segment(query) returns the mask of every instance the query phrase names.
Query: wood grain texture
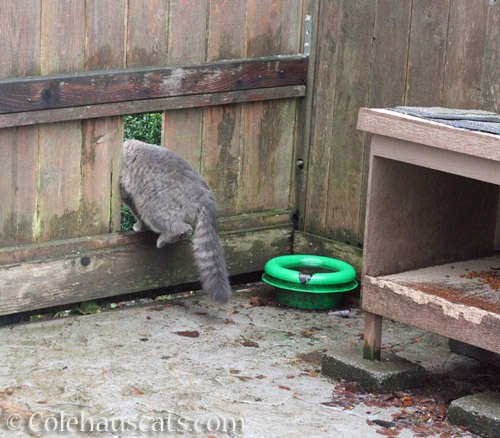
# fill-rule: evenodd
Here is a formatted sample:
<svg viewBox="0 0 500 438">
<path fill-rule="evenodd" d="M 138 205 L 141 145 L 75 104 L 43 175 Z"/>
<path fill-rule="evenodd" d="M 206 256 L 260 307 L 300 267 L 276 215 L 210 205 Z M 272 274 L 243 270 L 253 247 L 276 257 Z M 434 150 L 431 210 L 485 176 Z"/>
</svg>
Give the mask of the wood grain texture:
<svg viewBox="0 0 500 438">
<path fill-rule="evenodd" d="M 482 95 L 482 102 L 481 106 L 483 109 L 500 113 L 500 52 L 499 48 L 500 34 L 500 4 L 497 2 L 489 2 L 488 15 L 486 31 L 486 36 L 483 60 L 481 89 Z"/>
<path fill-rule="evenodd" d="M 79 232 L 81 168 L 82 138 L 81 122 L 63 122 L 39 126 L 39 156 L 37 241 L 78 236 Z M 42 3 L 41 52 L 41 74 L 44 75 L 82 71 L 84 67 L 85 47 L 85 15 L 84 2 L 77 0 L 56 0 Z"/>
<path fill-rule="evenodd" d="M 421 328 L 495 352 L 500 353 L 500 342 L 498 337 L 491 335 L 500 331 L 500 316 L 498 307 L 494 310 L 487 310 L 461 302 L 460 294 L 453 294 L 453 298 L 441 294 L 439 285 L 405 285 L 397 282 L 369 276 L 365 276 L 363 282 L 363 289 L 362 306 L 364 310 Z"/>
<path fill-rule="evenodd" d="M 445 107 L 471 109 L 481 107 L 481 89 L 482 61 L 484 50 L 486 21 L 487 23 L 488 1 L 451 0 L 445 70 L 442 105 Z"/>
<path fill-rule="evenodd" d="M 0 129 L 0 185 L 4 194 L 0 197 L 0 246 L 6 246 L 18 243 L 31 243 L 34 239 L 34 226 L 36 219 L 37 159 L 38 153 L 38 127 Z M 21 9 L 13 2 L 0 2 L 0 43 L 4 50 L 0 59 L 0 78 L 5 78 L 29 75 L 36 75 L 40 73 L 39 64 L 40 50 L 39 41 L 30 35 L 38 35 L 40 31 L 40 0 L 28 0 Z M 16 48 L 8 51 L 7 48 Z"/>
<path fill-rule="evenodd" d="M 199 63 L 206 60 L 206 41 L 208 0 L 170 0 L 169 36 L 168 43 L 168 64 Z M 163 119 L 162 144 L 167 148 L 177 153 L 187 160 L 196 170 L 201 171 L 202 137 L 203 109 L 195 108 L 163 113 Z"/>
<path fill-rule="evenodd" d="M 162 250 L 155 249 L 153 242 L 131 245 L 115 249 L 91 251 L 83 253 L 69 255 L 63 259 L 57 259 L 34 263 L 22 263 L 16 266 L 0 268 L 0 311 L 2 315 L 89 300 L 162 287 L 197 280 L 196 269 L 185 269 L 194 264 L 189 242 L 184 241 L 174 245 L 170 245 Z M 230 275 L 262 270 L 269 257 L 287 254 L 291 249 L 292 226 L 252 231 L 246 231 L 225 234 L 221 240 L 225 251 Z"/>
<path fill-rule="evenodd" d="M 391 107 L 404 104 L 407 79 L 408 48 L 410 35 L 410 19 L 412 15 L 412 2 L 402 2 L 398 0 L 385 0 L 377 2 L 376 15 L 375 19 L 370 78 L 369 107 Z M 366 209 L 367 184 L 370 150 L 370 137 L 366 134 L 363 139 L 362 155 L 361 180 L 359 199 L 359 212 L 357 236 L 357 245 L 362 242 L 364 232 Z M 390 71 L 390 79 L 387 80 L 387 71 Z M 386 43 L 392 41 L 390 45 Z"/>
<path fill-rule="evenodd" d="M 387 110 L 360 108 L 357 128 L 371 133 L 435 147 L 496 161 L 500 161 L 499 136 L 487 133 L 456 128 L 451 126 Z"/>
<path fill-rule="evenodd" d="M 169 1 L 149 1 L 145 2 L 129 1 L 128 6 L 127 33 L 126 64 L 128 68 L 150 66 L 160 66 L 165 65 L 167 61 L 168 39 L 168 19 Z"/>
<path fill-rule="evenodd" d="M 369 360 L 380 360 L 381 356 L 381 350 L 382 342 L 381 344 L 382 334 L 382 317 L 373 313 L 367 312 L 365 315 L 364 340 L 363 358 Z"/>
<path fill-rule="evenodd" d="M 134 114 L 166 110 L 223 105 L 230 105 L 234 103 L 251 102 L 267 100 L 292 98 L 306 96 L 306 86 L 302 85 L 295 86 L 287 86 L 224 92 L 218 93 L 198 94 L 194 95 L 123 102 L 108 104 L 92 105 L 46 110 L 31 111 L 19 113 L 4 114 L 0 115 L 0 128 L 13 127 L 72 120 L 80 120 L 118 115 Z"/>
<path fill-rule="evenodd" d="M 34 227 L 36 215 L 37 171 L 38 145 L 38 127 L 24 127 L 22 128 L 8 128 L 0 131 L 0 184 L 3 194 L 0 198 L 0 247 L 26 243 L 31 243 L 34 239 Z"/>
<path fill-rule="evenodd" d="M 362 241 L 358 233 L 360 213 L 361 179 L 363 164 L 363 134 L 355 130 L 357 115 L 356 107 L 364 106 L 368 102 L 370 70 L 367 61 L 371 56 L 375 11 L 375 4 L 371 1 L 358 1 L 356 2 L 344 2 L 340 12 L 341 30 L 337 44 L 338 56 L 338 67 L 342 74 L 337 75 L 335 86 L 337 90 L 335 95 L 332 137 L 329 143 L 333 153 L 330 160 L 327 207 L 319 214 L 326 215 L 326 228 L 329 236 L 345 243 L 357 245 Z"/>
<path fill-rule="evenodd" d="M 32 262 L 47 259 L 63 258 L 68 255 L 76 256 L 81 253 L 103 249 L 117 249 L 124 246 L 137 245 L 150 245 L 153 249 L 157 238 L 156 234 L 149 232 L 137 233 L 129 232 L 127 233 L 113 233 L 96 236 L 90 236 L 57 240 L 34 244 L 5 248 L 0 248 L 0 266 L 11 265 L 27 262 Z M 292 226 L 291 211 L 272 211 L 224 217 L 220 217 L 217 222 L 221 235 L 227 232 L 263 229 L 282 227 L 288 228 Z"/>
<path fill-rule="evenodd" d="M 217 62 L 200 65 L 194 65 L 158 68 L 148 68 L 60 75 L 45 77 L 15 79 L 0 82 L 0 91 L 4 97 L 0 103 L 0 113 L 6 113 L 99 104 L 175 96 L 291 85 L 305 85 L 307 72 L 307 59 L 300 56 L 289 56 L 270 59 L 246 60 L 227 62 Z"/>
<path fill-rule="evenodd" d="M 409 45 L 408 66 L 406 88 L 406 105 L 413 106 L 441 106 L 444 75 L 450 0 L 444 0 L 437 2 L 433 0 L 419 0 L 412 3 L 411 30 Z M 428 81 L 424 78 L 433 78 Z"/>
<path fill-rule="evenodd" d="M 313 98 L 315 75 L 314 67 L 316 60 L 316 52 L 318 31 L 319 13 L 319 2 L 312 0 L 305 0 L 303 7 L 303 15 L 302 19 L 303 27 L 302 33 L 304 40 L 306 37 L 306 17 L 309 16 L 311 20 L 311 24 L 309 64 L 307 83 L 310 85 L 307 87 L 305 99 L 298 99 L 297 104 L 294 156 L 292 162 L 292 186 L 290 196 L 290 205 L 294 206 L 297 212 L 297 217 L 296 217 L 298 229 L 303 230 L 306 218 L 306 208 L 308 176 L 310 167 L 310 153 Z M 305 40 L 300 45 L 303 47 Z"/>
<path fill-rule="evenodd" d="M 458 153 L 456 152 L 392 138 L 374 135 L 371 142 L 371 153 L 378 157 L 382 157 L 440 171 L 463 176 L 477 180 L 494 184 L 500 185 L 500 162 L 486 159 L 467 154 Z"/>
<path fill-rule="evenodd" d="M 119 231 L 121 213 L 119 191 L 119 173 L 121 166 L 121 161 L 123 137 L 123 121 L 121 117 L 104 117 L 83 122 L 83 136 L 80 225 L 79 230 L 80 235 L 92 235 L 104 233 L 113 230 Z M 124 45 L 111 43 L 116 40 L 125 41 L 125 26 L 126 4 L 122 2 L 116 2 L 112 0 L 91 0 L 86 2 L 86 56 L 85 67 L 86 71 L 115 69 L 124 67 Z"/>
<path fill-rule="evenodd" d="M 331 144 L 333 132 L 333 121 L 335 93 L 337 92 L 335 85 L 338 69 L 330 66 L 337 65 L 338 53 L 337 47 L 340 30 L 340 22 L 338 18 L 340 13 L 341 2 L 337 1 L 321 2 L 319 7 L 318 30 L 314 69 L 314 76 L 311 117 L 310 152 L 305 209 L 304 229 L 314 234 L 325 234 L 326 211 L 330 160 L 332 151 Z"/>
<path fill-rule="evenodd" d="M 410 36 L 410 19 L 412 15 L 412 2 L 396 0 L 378 0 L 374 28 L 374 38 L 372 50 L 372 64 L 370 78 L 371 86 L 369 92 L 369 106 L 374 107 L 390 107 L 404 104 L 408 50 L 408 43 Z M 386 78 L 390 70 L 390 79 Z M 392 42 L 388 45 L 388 41 Z"/>
<path fill-rule="evenodd" d="M 282 102 L 256 103 L 244 106 L 242 110 L 241 147 L 242 154 L 237 207 L 238 211 L 256 211 L 269 208 L 286 208 L 290 201 L 290 182 L 293 156 L 296 104 L 292 100 Z M 288 54 L 299 51 L 299 30 L 301 26 L 301 12 L 299 7 L 300 1 L 294 0 L 286 3 L 279 0 L 270 1 L 258 0 L 250 0 L 247 5 L 246 57 L 268 56 L 272 53 Z"/>
<path fill-rule="evenodd" d="M 498 186 L 468 178 L 375 156 L 372 161 L 371 176 L 368 197 L 368 214 L 365 235 L 363 269 L 366 274 L 375 276 L 415 269 L 437 264 L 489 255 L 493 252 L 498 198 Z"/>
<path fill-rule="evenodd" d="M 203 144 L 201 162 L 201 173 L 214 192 L 216 197 L 219 213 L 225 215 L 232 214 L 236 212 L 239 173 L 240 169 L 240 141 L 241 105 L 230 105 L 222 107 L 213 106 L 204 110 L 203 129 Z M 240 58 L 244 58 L 245 48 L 245 24 L 246 0 L 211 0 L 210 5 L 208 35 L 207 61 Z"/>
</svg>

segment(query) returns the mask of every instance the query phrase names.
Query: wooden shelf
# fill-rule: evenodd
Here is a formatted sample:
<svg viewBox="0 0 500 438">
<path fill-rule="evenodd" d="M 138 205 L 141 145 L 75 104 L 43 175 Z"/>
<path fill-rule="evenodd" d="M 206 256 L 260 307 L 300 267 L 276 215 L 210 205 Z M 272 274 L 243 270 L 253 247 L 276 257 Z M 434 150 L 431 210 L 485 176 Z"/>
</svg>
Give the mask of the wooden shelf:
<svg viewBox="0 0 500 438">
<path fill-rule="evenodd" d="M 500 293 L 474 278 L 459 277 L 473 271 L 487 271 L 500 266 L 500 255 L 493 256 L 500 248 L 500 136 L 462 129 L 420 118 L 380 109 L 360 109 L 358 128 L 371 133 L 370 162 L 363 260 L 362 293 L 362 308 L 368 312 L 365 323 L 365 358 L 377 359 L 380 355 L 382 317 L 387 317 L 492 351 L 500 354 Z"/>
<path fill-rule="evenodd" d="M 374 277 L 368 275 L 364 276 L 363 306 L 365 310 L 416 326 L 493 351 L 500 351 L 500 337 L 491 335 L 500 331 L 500 290 L 491 289 L 489 285 L 479 282 L 480 278 L 466 278 L 468 274 L 490 271 L 500 266 L 500 253 L 494 256 L 406 271 L 401 273 Z"/>
</svg>

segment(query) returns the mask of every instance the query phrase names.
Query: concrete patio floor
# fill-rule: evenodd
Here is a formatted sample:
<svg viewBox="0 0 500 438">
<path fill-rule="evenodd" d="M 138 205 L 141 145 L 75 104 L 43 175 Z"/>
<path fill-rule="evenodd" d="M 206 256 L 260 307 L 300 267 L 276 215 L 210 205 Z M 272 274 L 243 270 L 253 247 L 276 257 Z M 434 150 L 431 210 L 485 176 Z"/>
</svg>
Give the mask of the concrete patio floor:
<svg viewBox="0 0 500 438">
<path fill-rule="evenodd" d="M 330 401 L 337 382 L 320 374 L 320 353 L 342 346 L 360 345 L 364 319 L 361 312 L 352 310 L 346 319 L 323 312 L 301 311 L 270 305 L 255 306 L 248 304 L 257 295 L 266 303 L 267 286 L 258 285 L 240 290 L 226 308 L 213 305 L 207 297 L 201 296 L 159 302 L 89 315 L 73 316 L 40 322 L 0 327 L 0 437 L 82 436 L 115 437 L 151 436 L 258 437 L 377 437 L 380 427 L 368 424 L 367 420 L 390 420 L 395 409 L 370 408 L 360 404 L 348 409 L 320 404 Z M 482 369 L 476 361 L 449 353 L 447 339 L 411 327 L 384 320 L 384 343 L 407 359 L 418 362 L 434 374 L 451 373 L 459 378 Z M 231 424 L 223 431 L 223 421 L 242 420 L 244 431 L 232 430 Z M 418 436 L 408 428 L 399 431 L 400 438 Z M 94 431 L 80 432 L 81 422 L 85 422 Z M 43 428 L 57 430 L 46 433 Z"/>
</svg>

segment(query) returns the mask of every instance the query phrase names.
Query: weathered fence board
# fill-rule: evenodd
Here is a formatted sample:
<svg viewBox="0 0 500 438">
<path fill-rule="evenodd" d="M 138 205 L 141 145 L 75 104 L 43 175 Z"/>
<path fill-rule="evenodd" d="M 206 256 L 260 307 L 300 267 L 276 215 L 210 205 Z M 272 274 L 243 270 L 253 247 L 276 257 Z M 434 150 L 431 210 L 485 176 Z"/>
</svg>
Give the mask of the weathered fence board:
<svg viewBox="0 0 500 438">
<path fill-rule="evenodd" d="M 332 0 L 320 2 L 316 52 L 311 131 L 310 157 L 307 165 L 308 179 L 305 205 L 299 207 L 303 222 L 303 230 L 357 246 L 363 245 L 367 165 L 365 152 L 367 145 L 364 134 L 356 133 L 354 123 L 360 106 L 382 107 L 398 105 L 445 106 L 460 108 L 477 108 L 498 111 L 500 99 L 500 78 L 498 37 L 500 32 L 500 3 L 483 0 L 404 1 L 384 0 L 373 2 Z"/>
<path fill-rule="evenodd" d="M 38 240 L 43 241 L 52 239 L 73 237 L 79 234 L 82 133 L 81 121 L 40 125 L 39 130 L 38 195 L 37 224 L 36 235 Z M 84 67 L 85 53 L 85 6 L 80 0 L 57 0 L 50 2 L 42 2 L 41 51 L 40 63 L 42 75 L 61 74 L 82 71 Z M 9 99 L 8 92 L 1 90 L 2 102 L 6 103 Z M 62 145 L 61 149 L 54 145 Z"/>
<path fill-rule="evenodd" d="M 38 127 L 0 129 L 0 185 L 3 194 L 0 198 L 0 246 L 29 243 L 33 242 L 35 236 L 34 229 L 36 218 L 37 168 L 38 146 Z M 39 74 L 40 45 L 37 39 L 31 37 L 32 33 L 38 35 L 40 31 L 40 11 L 39 0 L 27 0 L 22 8 L 17 7 L 15 2 L 0 2 L 0 40 L 3 47 L 15 47 L 15 50 L 4 50 L 0 59 L 0 78 Z"/>
<path fill-rule="evenodd" d="M 290 56 L 236 61 L 223 61 L 206 64 L 157 68 L 135 69 L 116 71 L 95 72 L 47 77 L 14 79 L 0 82 L 0 92 L 2 96 L 0 103 L 0 114 L 45 109 L 60 108 L 135 100 L 252 89 L 290 85 L 304 85 L 307 72 L 307 59 L 301 56 Z"/>
<path fill-rule="evenodd" d="M 306 85 L 295 85 L 237 91 L 193 95 L 113 103 L 111 104 L 90 105 L 75 107 L 33 111 L 0 115 L 0 128 L 12 127 L 71 120 L 80 120 L 118 115 L 133 114 L 209 106 L 226 105 L 264 100 L 282 99 L 305 96 Z"/>
<path fill-rule="evenodd" d="M 140 291 L 178 284 L 197 281 L 198 277 L 196 272 L 189 242 L 185 241 L 158 250 L 154 246 L 154 237 L 148 233 L 141 233 L 145 235 L 140 243 L 109 249 L 102 249 L 74 254 L 58 259 L 49 259 L 42 262 L 22 263 L 14 266 L 0 267 L 0 315 L 20 312 Z M 229 274 L 234 275 L 262 270 L 269 257 L 273 257 L 291 252 L 292 233 L 293 229 L 291 225 L 272 228 L 228 233 L 223 236 L 222 243 L 227 257 Z"/>
<path fill-rule="evenodd" d="M 499 113 L 500 113 L 500 51 L 499 47 L 500 35 L 500 6 L 498 3 L 494 4 L 491 2 L 490 6 L 488 10 L 488 15 L 485 44 L 482 69 L 481 93 L 482 108 Z"/>
<path fill-rule="evenodd" d="M 374 26 L 374 40 L 372 48 L 371 73 L 371 82 L 378 85 L 369 87 L 368 107 L 391 107 L 404 101 L 408 58 L 408 40 L 410 33 L 410 20 L 412 13 L 412 2 L 402 2 L 398 0 L 383 0 L 377 4 L 376 16 Z M 362 150 L 362 159 L 359 211 L 357 237 L 352 243 L 359 244 L 364 231 L 367 193 L 367 182 L 369 162 L 369 139 L 367 135 Z M 390 81 L 386 80 L 387 76 L 386 65 L 393 64 Z M 390 38 L 392 42 L 389 50 L 387 42 Z M 350 241 L 344 238 L 339 240 Z"/>
<path fill-rule="evenodd" d="M 169 1 L 128 1 L 126 60 L 126 67 L 131 68 L 135 67 L 154 66 L 161 66 L 166 64 L 167 58 L 168 30 L 168 21 Z"/>
<path fill-rule="evenodd" d="M 406 83 L 406 104 L 414 106 L 440 106 L 442 97 L 449 12 L 450 0 L 442 0 L 438 2 L 431 0 L 421 0 L 413 2 L 410 41 L 408 59 L 408 69 Z M 434 78 L 427 81 L 423 78 Z"/>
<path fill-rule="evenodd" d="M 82 125 L 83 131 L 81 197 L 81 213 L 79 229 L 80 235 L 92 235 L 105 233 L 111 230 L 119 231 L 121 214 L 118 181 L 118 177 L 121 166 L 121 161 L 123 137 L 123 120 L 119 117 L 104 117 L 97 119 L 84 121 Z M 123 40 L 125 36 L 125 25 L 126 3 L 109 0 L 92 0 L 86 2 L 86 53 L 85 70 L 90 71 L 106 69 L 118 69 L 124 67 L 124 54 L 125 50 L 123 45 L 110 45 L 109 42 L 118 37 Z"/>
<path fill-rule="evenodd" d="M 197 63 L 205 61 L 206 55 L 207 0 L 200 0 L 196 2 L 179 0 L 171 0 L 170 7 L 170 17 L 168 47 L 168 64 Z M 186 159 L 196 169 L 200 172 L 202 147 L 202 121 L 203 109 L 193 108 L 180 111 L 164 113 L 162 141 L 165 147 L 178 153 Z"/>
<path fill-rule="evenodd" d="M 285 208 L 290 204 L 291 170 L 293 155 L 296 106 L 294 101 L 283 101 L 281 102 L 265 102 L 246 105 L 242 108 L 241 155 L 241 168 L 238 189 L 238 211 L 267 209 L 272 208 Z M 246 57 L 266 56 L 278 52 L 284 54 L 297 53 L 300 49 L 301 9 L 297 0 L 286 2 L 279 0 L 268 1 L 260 0 L 248 0 L 247 7 Z"/>
<path fill-rule="evenodd" d="M 488 10 L 488 1 L 473 1 L 460 0 L 453 1 L 450 11 L 447 48 L 442 102 L 445 107 L 478 108 L 481 104 L 481 79 L 482 61 L 484 53 L 485 34 Z"/>
<path fill-rule="evenodd" d="M 367 104 L 370 86 L 370 70 L 366 62 L 372 55 L 373 30 L 375 15 L 375 2 L 368 0 L 353 2 L 343 2 L 339 17 L 341 30 L 337 44 L 339 55 L 337 67 L 339 71 L 334 85 L 337 90 L 335 94 L 332 135 L 336 145 L 331 152 L 327 198 L 327 209 L 321 215 L 326 215 L 325 226 L 331 230 L 331 236 L 337 240 L 355 245 L 359 244 L 358 233 L 360 210 L 360 202 L 352 202 L 352 200 L 359 200 L 362 192 L 360 176 L 362 175 L 364 149 L 360 147 L 352 148 L 353 144 L 361 144 L 363 135 L 355 130 L 358 108 Z"/>
<path fill-rule="evenodd" d="M 214 106 L 205 109 L 203 117 L 203 141 L 201 159 L 201 173 L 214 191 L 217 199 L 219 212 L 226 215 L 235 214 L 238 196 L 238 181 L 240 174 L 240 158 L 241 113 L 242 109 L 241 105 L 230 105 L 222 107 Z M 245 29 L 246 7 L 246 0 L 227 2 L 223 0 L 210 1 L 207 56 L 207 61 L 215 61 L 223 59 L 243 58 L 245 54 L 245 33 L 240 30 Z"/>
</svg>

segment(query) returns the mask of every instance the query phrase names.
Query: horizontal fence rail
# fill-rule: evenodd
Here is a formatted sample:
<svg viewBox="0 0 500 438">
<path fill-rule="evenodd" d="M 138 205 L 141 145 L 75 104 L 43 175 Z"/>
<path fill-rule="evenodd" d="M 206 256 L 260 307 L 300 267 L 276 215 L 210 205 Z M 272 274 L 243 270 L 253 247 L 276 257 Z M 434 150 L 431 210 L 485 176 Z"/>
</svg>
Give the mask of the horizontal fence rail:
<svg viewBox="0 0 500 438">
<path fill-rule="evenodd" d="M 307 80 L 308 58 L 301 55 L 291 55 L 233 61 L 221 61 L 196 65 L 117 70 L 12 79 L 0 81 L 0 127 L 17 126 L 66 120 L 90 118 L 176 108 L 201 106 L 302 96 L 305 92 L 305 85 Z"/>
</svg>

